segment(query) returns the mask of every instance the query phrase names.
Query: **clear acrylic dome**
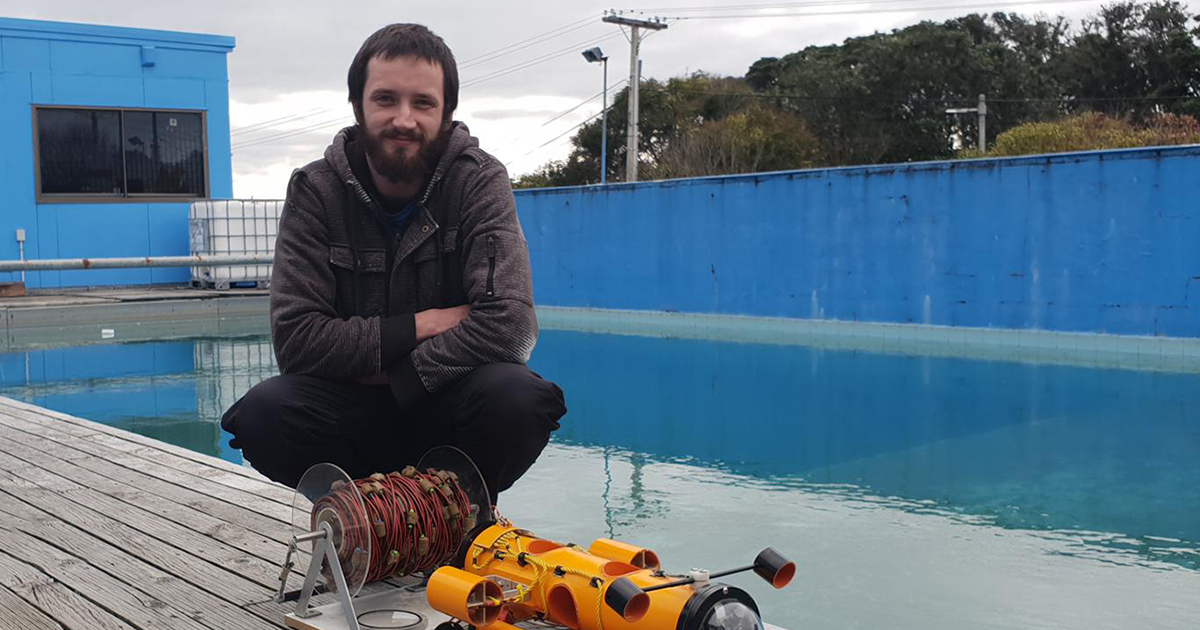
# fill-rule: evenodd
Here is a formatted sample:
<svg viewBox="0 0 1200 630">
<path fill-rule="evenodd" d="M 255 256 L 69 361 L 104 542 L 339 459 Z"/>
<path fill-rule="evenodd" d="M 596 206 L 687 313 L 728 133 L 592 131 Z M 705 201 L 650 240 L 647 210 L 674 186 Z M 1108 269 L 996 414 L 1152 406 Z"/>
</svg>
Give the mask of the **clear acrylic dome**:
<svg viewBox="0 0 1200 630">
<path fill-rule="evenodd" d="M 725 600 L 720 602 L 709 611 L 700 626 L 701 630 L 764 630 L 764 627 L 757 613 L 742 602 L 734 600 Z"/>
</svg>

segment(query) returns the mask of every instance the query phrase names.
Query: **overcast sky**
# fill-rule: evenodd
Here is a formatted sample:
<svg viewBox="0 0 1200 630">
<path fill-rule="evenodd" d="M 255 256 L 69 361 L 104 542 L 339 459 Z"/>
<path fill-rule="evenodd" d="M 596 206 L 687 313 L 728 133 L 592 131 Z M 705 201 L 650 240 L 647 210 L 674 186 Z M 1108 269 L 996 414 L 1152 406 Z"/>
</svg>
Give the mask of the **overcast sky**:
<svg viewBox="0 0 1200 630">
<path fill-rule="evenodd" d="M 764 56 L 781 56 L 809 45 L 836 43 L 851 36 L 889 30 L 924 20 L 942 20 L 966 13 L 996 10 L 1065 15 L 1075 20 L 1096 11 L 1104 3 L 1094 0 L 1061 1 L 909 0 L 854 2 L 843 0 L 644 0 L 641 4 L 554 0 L 536 0 L 525 2 L 356 0 L 322 1 L 208 0 L 137 2 L 130 0 L 0 0 L 0 16 L 103 24 L 229 35 L 238 40 L 229 60 L 235 197 L 281 198 L 290 171 L 320 156 L 335 131 L 352 119 L 345 91 L 346 68 L 363 40 L 380 26 L 394 22 L 423 22 L 446 40 L 458 59 L 462 84 L 457 119 L 466 122 L 484 149 L 501 158 L 515 177 L 551 160 L 566 157 L 572 128 L 601 110 L 599 97 L 550 123 L 545 121 L 601 92 L 601 65 L 587 63 L 578 52 L 598 44 L 609 57 L 609 85 L 629 77 L 629 44 L 619 27 L 600 22 L 601 13 L 609 9 L 645 11 L 636 17 L 691 18 L 669 21 L 669 28 L 648 38 L 642 46 L 643 78 L 664 79 L 697 71 L 742 76 L 750 64 Z M 772 13 L 792 14 L 775 17 L 747 17 Z M 1200 0 L 1186 2 L 1197 12 Z"/>
</svg>

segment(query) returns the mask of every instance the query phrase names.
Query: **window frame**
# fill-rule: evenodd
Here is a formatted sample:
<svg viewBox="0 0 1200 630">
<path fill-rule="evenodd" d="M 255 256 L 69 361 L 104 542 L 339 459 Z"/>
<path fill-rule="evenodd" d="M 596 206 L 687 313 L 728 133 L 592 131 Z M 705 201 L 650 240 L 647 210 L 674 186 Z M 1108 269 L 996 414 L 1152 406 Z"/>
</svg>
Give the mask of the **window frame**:
<svg viewBox="0 0 1200 630">
<path fill-rule="evenodd" d="M 99 204 L 143 203 L 180 203 L 211 198 L 207 110 L 172 108 L 161 108 L 36 104 L 32 104 L 33 165 L 36 202 L 40 204 L 65 204 L 76 203 Z M 122 163 L 122 194 L 73 193 L 42 193 L 41 162 L 38 116 L 39 110 L 64 110 L 115 111 L 119 113 Z M 199 114 L 202 150 L 203 186 L 202 197 L 191 194 L 129 193 L 125 160 L 124 137 L 125 129 L 124 112 L 175 113 Z"/>
</svg>

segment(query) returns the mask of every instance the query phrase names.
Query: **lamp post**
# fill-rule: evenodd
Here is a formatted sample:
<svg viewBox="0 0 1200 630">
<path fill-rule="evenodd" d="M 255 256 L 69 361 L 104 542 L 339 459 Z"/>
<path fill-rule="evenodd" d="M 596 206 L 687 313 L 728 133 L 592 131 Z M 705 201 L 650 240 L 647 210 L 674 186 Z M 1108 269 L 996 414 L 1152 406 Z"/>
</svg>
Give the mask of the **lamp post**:
<svg viewBox="0 0 1200 630">
<path fill-rule="evenodd" d="M 947 109 L 945 114 L 950 115 L 966 114 L 973 113 L 978 115 L 978 145 L 980 153 L 986 153 L 987 148 L 986 139 L 986 128 L 987 112 L 986 95 L 980 94 L 978 98 L 978 105 L 974 108 L 961 108 Z"/>
<path fill-rule="evenodd" d="M 600 169 L 601 171 L 601 185 L 606 184 L 607 159 L 607 63 L 608 57 L 603 54 L 602 50 L 598 47 L 593 47 L 582 52 L 582 54 L 588 62 L 598 62 L 602 63 L 603 69 L 603 89 L 602 112 L 602 152 Z"/>
</svg>

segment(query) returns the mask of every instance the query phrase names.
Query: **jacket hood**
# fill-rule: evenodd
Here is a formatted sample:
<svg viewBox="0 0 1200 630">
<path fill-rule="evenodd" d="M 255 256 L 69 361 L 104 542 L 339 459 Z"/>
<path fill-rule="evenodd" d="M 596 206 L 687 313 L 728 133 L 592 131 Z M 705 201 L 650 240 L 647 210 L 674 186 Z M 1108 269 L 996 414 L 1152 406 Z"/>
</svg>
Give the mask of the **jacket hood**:
<svg viewBox="0 0 1200 630">
<path fill-rule="evenodd" d="M 369 195 L 353 173 L 346 152 L 346 145 L 359 138 L 362 131 L 360 125 L 355 124 L 339 131 L 325 151 L 324 158 L 337 174 L 340 179 L 363 201 L 369 200 Z M 443 179 L 453 162 L 465 151 L 473 147 L 479 147 L 478 139 L 471 135 L 467 126 L 459 121 L 452 121 L 450 129 L 446 132 L 450 137 L 445 151 L 441 156 L 430 178 L 425 182 L 421 202 L 425 202 L 436 187 L 437 183 Z"/>
</svg>

